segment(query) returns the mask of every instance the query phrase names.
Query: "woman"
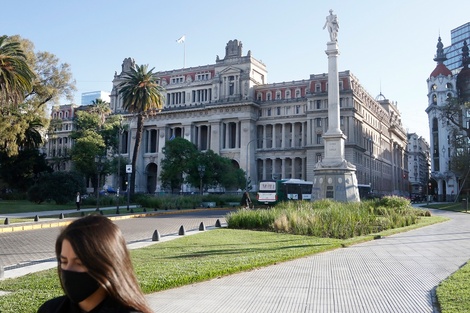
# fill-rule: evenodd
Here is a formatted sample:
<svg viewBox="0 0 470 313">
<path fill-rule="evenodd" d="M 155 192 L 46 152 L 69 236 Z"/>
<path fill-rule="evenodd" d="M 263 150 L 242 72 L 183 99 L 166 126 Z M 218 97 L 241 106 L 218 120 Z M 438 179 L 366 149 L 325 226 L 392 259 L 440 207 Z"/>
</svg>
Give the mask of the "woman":
<svg viewBox="0 0 470 313">
<path fill-rule="evenodd" d="M 77 211 L 80 210 L 81 199 L 80 192 L 77 192 L 76 197 L 76 203 Z"/>
<path fill-rule="evenodd" d="M 244 192 L 240 203 L 242 207 L 247 208 L 245 209 L 250 209 L 252 203 L 248 192 Z"/>
<path fill-rule="evenodd" d="M 66 295 L 46 301 L 39 309 L 37 313 L 84 312 L 91 312 L 95 313 L 106 312 L 136 312 L 149 313 L 153 312 L 149 307 L 139 286 L 134 273 L 126 243 L 119 228 L 109 219 L 101 215 L 91 215 L 76 220 L 67 226 L 61 233 L 57 239 L 55 248 L 58 261 L 58 272 L 62 288 Z"/>
</svg>

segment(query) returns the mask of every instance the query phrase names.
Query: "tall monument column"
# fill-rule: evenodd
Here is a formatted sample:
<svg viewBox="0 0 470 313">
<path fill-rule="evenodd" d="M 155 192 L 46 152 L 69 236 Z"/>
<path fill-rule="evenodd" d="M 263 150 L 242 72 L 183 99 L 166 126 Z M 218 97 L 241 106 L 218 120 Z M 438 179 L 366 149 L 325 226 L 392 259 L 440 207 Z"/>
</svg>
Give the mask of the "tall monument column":
<svg viewBox="0 0 470 313">
<path fill-rule="evenodd" d="M 323 199 L 328 198 L 339 201 L 360 201 L 357 184 L 356 171 L 356 167 L 345 159 L 345 143 L 346 137 L 341 130 L 339 124 L 340 118 L 339 95 L 339 79 L 337 61 L 339 53 L 337 37 L 339 26 L 337 17 L 330 9 L 330 15 L 327 15 L 325 24 L 323 28 L 327 28 L 330 35 L 330 40 L 327 44 L 327 50 L 325 51 L 328 57 L 328 128 L 327 132 L 323 134 L 324 150 L 324 158 L 316 164 L 314 170 L 313 189 L 312 193 L 313 199 Z"/>
</svg>

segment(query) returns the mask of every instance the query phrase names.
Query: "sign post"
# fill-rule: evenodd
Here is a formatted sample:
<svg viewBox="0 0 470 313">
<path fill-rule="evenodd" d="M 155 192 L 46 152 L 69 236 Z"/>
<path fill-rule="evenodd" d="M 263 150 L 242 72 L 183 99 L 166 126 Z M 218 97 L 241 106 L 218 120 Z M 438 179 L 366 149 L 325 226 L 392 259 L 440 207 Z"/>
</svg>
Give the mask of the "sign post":
<svg viewBox="0 0 470 313">
<path fill-rule="evenodd" d="M 126 167 L 126 173 L 128 174 L 127 189 L 127 211 L 129 211 L 130 195 L 130 182 L 132 170 L 132 166 L 131 164 L 127 164 Z"/>
</svg>

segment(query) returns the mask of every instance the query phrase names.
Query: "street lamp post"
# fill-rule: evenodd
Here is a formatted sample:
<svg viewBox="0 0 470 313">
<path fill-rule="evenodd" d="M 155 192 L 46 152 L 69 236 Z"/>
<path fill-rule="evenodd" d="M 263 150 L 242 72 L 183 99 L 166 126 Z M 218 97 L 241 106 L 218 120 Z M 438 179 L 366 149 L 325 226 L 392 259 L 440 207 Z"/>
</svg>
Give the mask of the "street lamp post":
<svg viewBox="0 0 470 313">
<path fill-rule="evenodd" d="M 121 117 L 120 122 L 118 134 L 118 168 L 117 187 L 116 191 L 117 201 L 117 205 L 116 214 L 120 214 L 120 196 L 119 196 L 121 184 L 120 185 L 121 178 L 120 174 L 121 166 L 121 139 L 123 138 L 121 138 L 123 130 L 122 125 L 122 119 Z"/>
<path fill-rule="evenodd" d="M 96 211 L 99 211 L 99 204 L 100 186 L 100 175 L 102 171 L 103 167 L 102 158 L 102 156 L 96 156 L 95 159 L 95 161 L 97 165 L 97 198 Z"/>
<path fill-rule="evenodd" d="M 369 183 L 371 191 L 372 191 L 372 180 L 373 182 L 372 175 L 372 163 L 373 145 L 373 140 L 370 138 L 368 138 L 370 154 L 369 153 L 370 158 L 369 171 Z"/>
<path fill-rule="evenodd" d="M 205 166 L 203 165 L 198 165 L 198 170 L 200 178 L 200 194 L 203 195 L 203 178 L 205 171 Z"/>
</svg>

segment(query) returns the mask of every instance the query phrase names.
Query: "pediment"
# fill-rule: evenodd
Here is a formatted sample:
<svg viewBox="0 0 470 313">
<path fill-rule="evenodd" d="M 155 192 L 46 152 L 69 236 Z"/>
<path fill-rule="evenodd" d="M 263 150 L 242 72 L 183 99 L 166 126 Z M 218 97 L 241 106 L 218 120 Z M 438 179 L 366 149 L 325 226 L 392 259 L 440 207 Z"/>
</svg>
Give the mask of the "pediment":
<svg viewBox="0 0 470 313">
<path fill-rule="evenodd" d="M 219 75 L 224 75 L 239 74 L 243 71 L 242 70 L 236 67 L 230 66 L 224 69 L 219 72 Z"/>
</svg>

